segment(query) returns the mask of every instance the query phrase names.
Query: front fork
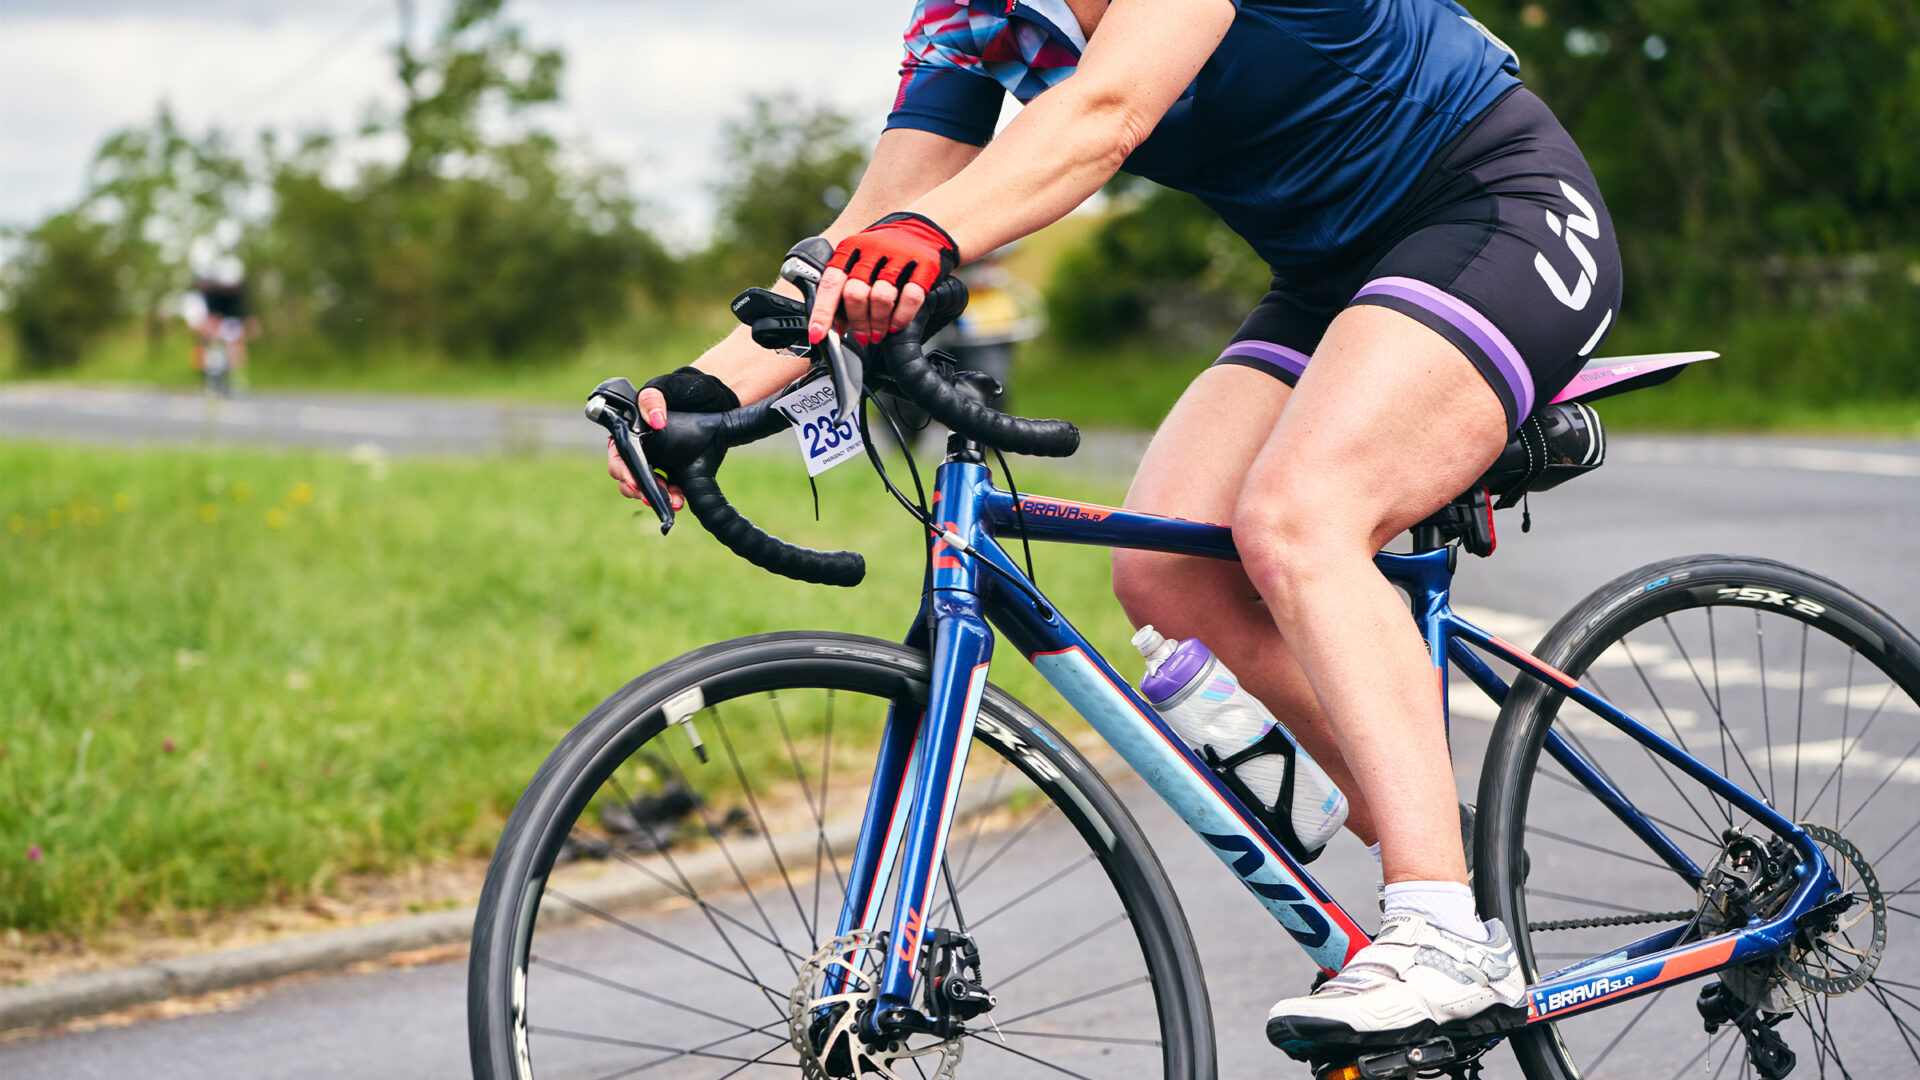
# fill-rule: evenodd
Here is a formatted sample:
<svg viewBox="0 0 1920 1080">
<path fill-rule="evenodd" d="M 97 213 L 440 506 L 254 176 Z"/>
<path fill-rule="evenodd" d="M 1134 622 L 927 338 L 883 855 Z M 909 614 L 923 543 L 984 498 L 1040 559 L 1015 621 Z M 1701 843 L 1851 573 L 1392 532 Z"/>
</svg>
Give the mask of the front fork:
<svg viewBox="0 0 1920 1080">
<path fill-rule="evenodd" d="M 931 682 L 924 701 L 896 700 L 890 708 L 836 935 L 875 927 L 897 862 L 902 867 L 873 1021 L 879 1030 L 915 1028 L 921 1018 L 911 1005 L 921 944 L 934 929 L 927 925 L 989 668 L 994 637 L 982 614 L 971 560 L 948 556 L 944 567 L 936 557 L 936 579 L 925 610 L 906 640 L 909 647 L 926 648 L 932 622 Z M 840 992 L 845 977 L 836 970 L 825 990 Z"/>
</svg>

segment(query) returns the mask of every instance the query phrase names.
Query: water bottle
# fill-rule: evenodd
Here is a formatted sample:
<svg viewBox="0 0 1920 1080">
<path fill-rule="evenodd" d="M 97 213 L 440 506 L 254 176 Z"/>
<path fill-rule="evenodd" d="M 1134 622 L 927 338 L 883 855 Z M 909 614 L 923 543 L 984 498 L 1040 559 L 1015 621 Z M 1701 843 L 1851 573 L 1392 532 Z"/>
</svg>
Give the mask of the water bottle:
<svg viewBox="0 0 1920 1080">
<path fill-rule="evenodd" d="M 1312 861 L 1345 822 L 1349 808 L 1342 792 L 1274 717 L 1198 639 L 1168 640 L 1148 624 L 1131 639 L 1146 660 L 1146 671 L 1139 688 L 1160 714 L 1299 861 Z"/>
</svg>

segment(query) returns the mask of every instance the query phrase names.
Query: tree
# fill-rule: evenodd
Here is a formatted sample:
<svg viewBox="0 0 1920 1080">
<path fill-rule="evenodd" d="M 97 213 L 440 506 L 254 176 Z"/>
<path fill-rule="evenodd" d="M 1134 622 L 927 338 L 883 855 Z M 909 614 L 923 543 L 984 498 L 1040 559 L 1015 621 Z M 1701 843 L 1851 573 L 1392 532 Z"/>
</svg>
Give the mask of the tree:
<svg viewBox="0 0 1920 1080">
<path fill-rule="evenodd" d="M 367 167 L 344 189 L 329 179 L 336 148 L 330 139 L 310 139 L 268 168 L 277 211 L 259 239 L 262 256 L 282 268 L 286 301 L 301 321 L 344 353 L 363 355 L 379 343 L 401 344 L 414 351 L 527 359 L 576 344 L 629 309 L 637 289 L 663 290 L 671 278 L 664 248 L 636 223 L 637 206 L 619 172 L 597 164 L 578 164 L 537 124 L 536 107 L 557 100 L 562 61 L 557 51 L 529 46 L 520 27 L 503 18 L 501 0 L 460 0 L 424 52 L 403 40 L 395 51 L 396 71 L 407 101 L 397 114 L 374 121 L 373 130 L 400 134 L 406 147 L 397 165 Z"/>
<path fill-rule="evenodd" d="M 125 128 L 110 135 L 97 151 L 89 169 L 89 189 L 78 212 L 102 224 L 124 274 L 130 306 L 144 319 L 149 352 L 157 352 L 162 336 L 162 301 L 186 287 L 190 252 L 195 242 L 226 228 L 238 233 L 239 208 L 252 181 L 245 163 L 218 129 L 193 139 L 180 129 L 167 105 L 162 103 L 150 125 Z"/>
<path fill-rule="evenodd" d="M 1632 269 L 1667 282 L 1740 255 L 1857 251 L 1920 233 L 1920 21 L 1911 4 L 1866 0 L 1766 0 L 1731 6 L 1703 0 L 1485 0 L 1473 11 L 1518 51 L 1527 80 L 1555 110 L 1585 150 L 1621 230 Z"/>
<path fill-rule="evenodd" d="M 74 210 L 51 216 L 20 238 L 19 250 L 4 272 L 7 316 L 18 343 L 23 367 L 41 372 L 74 365 L 85 348 L 123 316 L 125 307 L 121 256 L 108 226 Z"/>
<path fill-rule="evenodd" d="M 529 46 L 521 27 L 502 19 L 505 0 L 457 0 L 424 54 L 417 54 L 404 36 L 395 49 L 396 71 L 407 99 L 399 115 L 385 124 L 405 137 L 406 151 L 398 173 L 403 183 L 419 184 L 486 152 L 491 146 L 482 125 L 488 113 L 501 113 L 511 122 L 522 122 L 530 108 L 558 101 L 563 59 L 558 50 Z M 401 0 L 408 24 L 411 20 L 411 0 Z"/>
<path fill-rule="evenodd" d="M 820 233 L 833 220 L 861 179 L 868 159 L 868 146 L 854 134 L 853 121 L 827 104 L 809 105 L 782 99 L 752 96 L 744 115 L 727 121 L 722 130 L 721 171 L 724 178 L 716 187 L 718 210 L 712 250 L 720 270 L 737 281 L 770 279 L 784 253 L 798 240 Z"/>
</svg>

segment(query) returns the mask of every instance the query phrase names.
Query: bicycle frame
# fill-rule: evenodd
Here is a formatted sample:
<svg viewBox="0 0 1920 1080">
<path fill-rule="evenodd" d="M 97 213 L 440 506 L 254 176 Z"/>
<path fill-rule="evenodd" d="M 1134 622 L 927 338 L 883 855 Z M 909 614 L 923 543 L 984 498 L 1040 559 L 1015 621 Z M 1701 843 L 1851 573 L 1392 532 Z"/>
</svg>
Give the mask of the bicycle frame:
<svg viewBox="0 0 1920 1080">
<path fill-rule="evenodd" d="M 896 864 L 901 870 L 876 1014 L 911 1009 L 918 954 L 936 884 L 998 629 L 1225 863 L 1271 915 L 1324 970 L 1336 971 L 1370 939 L 1335 899 L 1290 855 L 1151 707 L 1038 592 L 994 537 L 1019 532 L 1031 539 L 1141 549 L 1237 561 L 1230 528 L 996 489 L 982 464 L 951 458 L 938 469 L 933 511 L 948 535 L 933 539 L 931 586 L 907 643 L 932 650 L 931 683 L 925 703 L 897 703 L 889 714 L 850 873 L 837 933 L 874 928 Z M 1445 697 L 1449 661 L 1497 703 L 1510 689 L 1479 654 L 1483 653 L 1555 687 L 1791 843 L 1800 852 L 1799 883 L 1782 912 L 1768 921 L 1682 944 L 1689 927 L 1674 927 L 1545 976 L 1527 992 L 1527 1024 L 1555 1020 L 1753 959 L 1787 945 L 1799 919 L 1837 887 L 1833 873 L 1811 837 L 1766 804 L 1544 662 L 1459 617 L 1450 609 L 1451 553 L 1444 549 L 1415 554 L 1380 553 L 1374 561 L 1385 576 L 1408 593 Z M 1545 749 L 1688 883 L 1698 884 L 1705 872 L 1557 732 L 1548 732 Z"/>
</svg>

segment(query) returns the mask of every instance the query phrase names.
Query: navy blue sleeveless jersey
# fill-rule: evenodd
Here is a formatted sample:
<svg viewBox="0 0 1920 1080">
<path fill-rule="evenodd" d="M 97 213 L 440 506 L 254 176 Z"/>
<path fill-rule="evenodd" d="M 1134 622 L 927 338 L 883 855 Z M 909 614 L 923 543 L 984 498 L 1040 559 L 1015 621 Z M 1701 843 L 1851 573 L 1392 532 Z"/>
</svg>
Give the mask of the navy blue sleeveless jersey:
<svg viewBox="0 0 1920 1080">
<path fill-rule="evenodd" d="M 1451 0 L 1235 0 L 1237 11 L 1230 29 L 1191 85 L 1124 165 L 1126 171 L 1198 196 L 1274 266 L 1302 266 L 1323 260 L 1355 243 L 1407 193 L 1435 153 L 1519 80 L 1513 54 Z M 901 85 L 887 127 L 918 129 L 982 146 L 991 136 L 1006 92 L 1025 102 L 1071 75 L 1086 41 L 1064 0 L 919 0 L 906 33 Z"/>
</svg>

